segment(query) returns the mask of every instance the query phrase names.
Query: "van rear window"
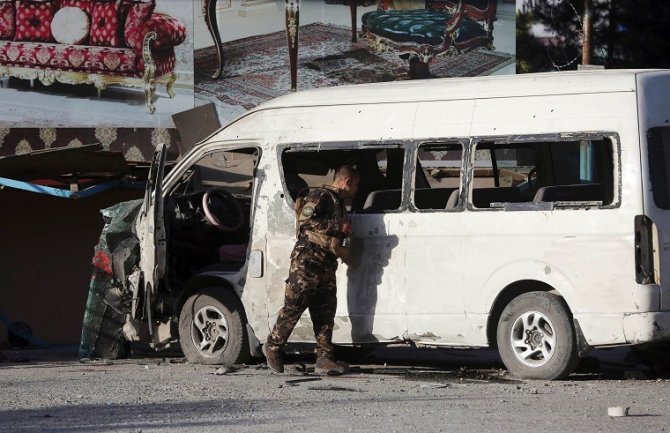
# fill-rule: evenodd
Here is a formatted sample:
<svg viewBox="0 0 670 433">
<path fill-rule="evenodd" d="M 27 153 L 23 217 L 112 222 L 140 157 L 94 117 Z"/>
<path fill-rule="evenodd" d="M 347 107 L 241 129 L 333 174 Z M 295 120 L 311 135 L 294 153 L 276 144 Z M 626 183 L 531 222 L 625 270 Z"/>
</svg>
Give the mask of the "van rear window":
<svg viewBox="0 0 670 433">
<path fill-rule="evenodd" d="M 648 130 L 648 158 L 652 191 L 655 204 L 659 209 L 670 210 L 670 174 L 667 172 L 670 167 L 670 127 L 655 127 Z"/>
<path fill-rule="evenodd" d="M 554 209 L 579 207 L 606 206 L 612 204 L 614 196 L 613 147 L 610 138 L 594 137 L 592 139 L 572 140 L 551 140 L 522 143 L 490 142 L 479 143 L 475 149 L 474 165 L 471 183 L 472 190 L 470 199 L 475 208 L 507 208 L 508 203 L 550 203 Z"/>
</svg>

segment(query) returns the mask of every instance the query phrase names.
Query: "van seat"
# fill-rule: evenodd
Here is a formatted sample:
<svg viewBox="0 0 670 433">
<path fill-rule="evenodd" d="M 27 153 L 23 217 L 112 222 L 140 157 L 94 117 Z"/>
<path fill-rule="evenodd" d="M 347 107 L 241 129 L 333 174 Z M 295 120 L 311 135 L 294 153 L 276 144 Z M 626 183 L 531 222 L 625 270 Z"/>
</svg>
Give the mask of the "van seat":
<svg viewBox="0 0 670 433">
<path fill-rule="evenodd" d="M 459 194 L 459 189 L 454 189 L 450 195 L 446 204 L 445 209 L 452 209 L 456 208 L 458 202 Z"/>
<path fill-rule="evenodd" d="M 492 188 L 477 188 L 472 190 L 472 201 L 475 207 L 480 208 L 491 208 L 491 203 L 498 202 L 504 203 L 507 202 L 520 202 L 524 201 L 521 197 L 520 190 L 516 187 L 496 187 Z"/>
<path fill-rule="evenodd" d="M 420 188 L 415 190 L 414 199 L 415 206 L 419 209 L 444 209 L 446 206 L 452 192 L 458 190 L 458 188 Z"/>
<path fill-rule="evenodd" d="M 369 193 L 363 206 L 363 210 L 373 211 L 390 210 L 396 209 L 400 207 L 402 194 L 400 189 L 393 189 L 389 190 L 381 190 L 373 191 Z"/>
<path fill-rule="evenodd" d="M 602 201 L 603 203 L 606 201 L 604 185 L 600 183 L 594 183 L 592 184 L 580 184 L 562 185 L 546 186 L 539 188 L 534 198 L 533 202 L 577 201 Z"/>
</svg>

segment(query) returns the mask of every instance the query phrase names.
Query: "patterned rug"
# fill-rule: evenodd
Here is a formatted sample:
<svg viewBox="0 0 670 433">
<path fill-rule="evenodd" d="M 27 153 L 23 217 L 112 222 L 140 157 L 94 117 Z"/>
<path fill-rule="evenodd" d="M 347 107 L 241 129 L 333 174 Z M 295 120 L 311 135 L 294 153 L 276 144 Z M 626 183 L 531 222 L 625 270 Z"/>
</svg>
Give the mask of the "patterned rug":
<svg viewBox="0 0 670 433">
<path fill-rule="evenodd" d="M 237 40 L 224 44 L 224 66 L 223 77 L 219 79 L 210 78 L 217 66 L 217 55 L 214 47 L 203 48 L 195 51 L 195 93 L 202 98 L 250 109 L 267 100 L 290 92 L 290 74 L 286 33 L 281 31 Z M 408 62 L 399 58 L 397 54 L 372 52 L 365 37 L 354 43 L 350 42 L 351 28 L 316 23 L 301 27 L 298 57 L 298 90 L 319 87 L 408 79 Z M 453 77 L 487 75 L 515 61 L 511 54 L 481 49 L 458 56 L 435 58 L 430 65 L 431 74 L 440 77 Z"/>
</svg>

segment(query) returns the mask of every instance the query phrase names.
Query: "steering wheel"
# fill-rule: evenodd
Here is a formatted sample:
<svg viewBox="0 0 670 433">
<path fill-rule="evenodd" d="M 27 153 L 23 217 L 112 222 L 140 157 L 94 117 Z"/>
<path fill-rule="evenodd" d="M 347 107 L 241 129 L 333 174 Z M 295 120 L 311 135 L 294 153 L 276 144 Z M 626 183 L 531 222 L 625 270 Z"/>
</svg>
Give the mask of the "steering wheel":
<svg viewBox="0 0 670 433">
<path fill-rule="evenodd" d="M 220 189 L 211 189 L 204 194 L 202 200 L 202 204 L 205 215 L 208 221 L 215 227 L 224 232 L 235 232 L 240 230 L 244 223 L 244 214 L 239 200 L 226 190 Z"/>
</svg>

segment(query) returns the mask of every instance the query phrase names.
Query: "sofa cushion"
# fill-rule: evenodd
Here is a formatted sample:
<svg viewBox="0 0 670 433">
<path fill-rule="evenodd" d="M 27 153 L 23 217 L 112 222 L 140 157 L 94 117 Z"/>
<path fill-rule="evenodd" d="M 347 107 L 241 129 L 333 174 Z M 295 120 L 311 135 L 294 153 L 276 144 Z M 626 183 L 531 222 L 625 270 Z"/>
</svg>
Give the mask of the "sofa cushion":
<svg viewBox="0 0 670 433">
<path fill-rule="evenodd" d="M 9 40 L 13 39 L 15 30 L 15 9 L 13 1 L 5 1 L 0 3 L 0 39 Z"/>
<path fill-rule="evenodd" d="M 426 9 L 397 11 L 392 10 L 367 12 L 362 18 L 364 24 L 368 31 L 398 43 L 408 43 L 424 44 L 436 46 L 444 42 L 446 23 L 453 17 L 449 12 Z M 479 43 L 483 44 L 488 38 L 488 34 L 481 25 L 467 18 L 463 18 L 457 31 L 454 43 L 457 48 L 470 47 Z"/>
<path fill-rule="evenodd" d="M 51 25 L 52 34 L 56 42 L 67 44 L 71 44 L 78 45 L 83 43 L 88 37 L 90 27 L 88 14 L 80 8 L 68 6 L 60 9 L 55 15 Z"/>
<path fill-rule="evenodd" d="M 122 0 L 120 6 L 120 10 L 119 14 L 120 28 L 121 33 L 124 33 L 125 24 L 129 21 L 127 19 L 131 10 L 136 8 L 134 19 L 140 19 L 138 25 L 140 25 L 150 17 L 155 7 L 155 0 Z M 138 12 L 140 16 L 137 16 Z"/>
<path fill-rule="evenodd" d="M 116 0 L 112 1 L 99 1 L 94 3 L 92 9 L 91 18 L 90 45 L 117 47 L 121 46 L 121 41 L 119 35 L 119 1 Z"/>
<path fill-rule="evenodd" d="M 93 46 L 69 45 L 54 43 L 0 41 L 0 63 L 6 66 L 23 67 L 37 69 L 46 69 L 99 74 L 106 74 L 126 76 L 138 76 L 137 63 L 137 54 L 135 50 L 127 48 L 101 47 Z"/>
<path fill-rule="evenodd" d="M 140 29 L 151 16 L 155 7 L 155 3 L 153 1 L 149 2 L 139 2 L 127 3 L 126 6 L 130 5 L 129 10 L 124 25 L 124 39 L 127 46 L 137 48 L 137 38 L 140 33 Z"/>
<path fill-rule="evenodd" d="M 55 6 L 54 2 L 50 0 L 41 2 L 28 0 L 19 0 L 16 6 L 16 29 L 15 40 L 20 41 L 40 41 L 45 42 L 52 41 L 51 22 L 55 13 Z"/>
<path fill-rule="evenodd" d="M 93 4 L 93 0 L 58 0 L 60 1 L 59 5 L 61 9 L 65 7 L 76 7 L 82 10 L 87 13 L 90 17 L 92 10 Z"/>
</svg>

